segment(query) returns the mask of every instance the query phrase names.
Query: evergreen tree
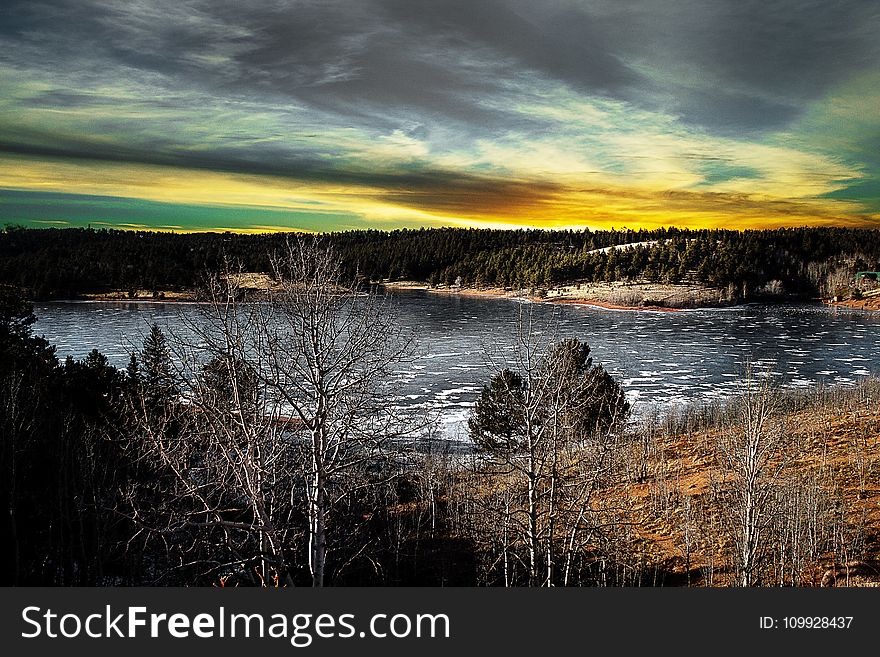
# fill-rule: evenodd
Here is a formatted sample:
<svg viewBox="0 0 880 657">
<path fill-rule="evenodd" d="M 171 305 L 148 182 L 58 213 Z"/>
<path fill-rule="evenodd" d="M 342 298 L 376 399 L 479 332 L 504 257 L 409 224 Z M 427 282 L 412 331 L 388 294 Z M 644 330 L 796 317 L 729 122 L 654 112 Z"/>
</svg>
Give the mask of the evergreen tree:
<svg viewBox="0 0 880 657">
<path fill-rule="evenodd" d="M 534 372 L 528 377 L 508 369 L 501 370 L 485 385 L 468 421 L 469 433 L 476 446 L 481 450 L 515 452 L 521 448 L 525 421 L 524 416 L 528 414 L 533 427 L 546 423 L 550 418 L 574 437 L 584 437 L 618 429 L 629 415 L 630 406 L 619 383 L 599 365 L 593 365 L 589 346 L 577 339 L 568 339 L 551 345 Z"/>
<path fill-rule="evenodd" d="M 133 352 L 130 355 L 129 363 L 126 367 L 126 373 L 129 384 L 138 384 L 140 381 L 140 367 L 137 354 Z"/>
<path fill-rule="evenodd" d="M 222 357 L 218 356 L 211 359 L 204 367 L 200 376 L 200 391 L 205 398 L 203 402 L 216 409 L 222 409 L 235 415 L 240 412 L 244 416 L 241 420 L 248 420 L 256 417 L 260 408 L 260 391 L 257 374 L 250 365 L 233 357 Z"/>
<path fill-rule="evenodd" d="M 481 450 L 494 451 L 500 449 L 515 450 L 514 439 L 521 433 L 522 418 L 523 390 L 524 382 L 522 377 L 509 369 L 504 369 L 493 376 L 489 383 L 485 385 L 468 421 L 469 432 L 476 446 Z"/>
<path fill-rule="evenodd" d="M 593 365 L 589 345 L 574 338 L 561 341 L 552 346 L 543 362 L 543 368 L 549 370 L 545 376 L 558 378 L 559 383 L 552 388 L 561 399 L 547 400 L 557 407 L 566 409 L 565 423 L 578 435 L 589 435 L 618 428 L 629 414 L 630 406 L 619 383 L 600 365 Z"/>
<path fill-rule="evenodd" d="M 177 392 L 174 380 L 173 365 L 169 348 L 163 332 L 157 324 L 153 324 L 144 342 L 141 357 L 142 382 L 145 402 L 152 407 L 160 406 L 170 401 Z"/>
</svg>

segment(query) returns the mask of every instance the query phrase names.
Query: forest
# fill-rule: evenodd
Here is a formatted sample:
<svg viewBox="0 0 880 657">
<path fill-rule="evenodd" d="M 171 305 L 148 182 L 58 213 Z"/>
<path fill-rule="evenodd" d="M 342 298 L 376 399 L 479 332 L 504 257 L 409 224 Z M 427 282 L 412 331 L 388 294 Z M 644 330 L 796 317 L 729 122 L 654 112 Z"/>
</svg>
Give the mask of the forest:
<svg viewBox="0 0 880 657">
<path fill-rule="evenodd" d="M 850 388 L 786 392 L 746 370 L 740 395 L 726 402 L 681 408 L 635 420 L 619 383 L 594 361 L 585 340 L 555 340 L 552 325 L 537 323 L 525 305 L 515 327 L 516 347 L 488 378 L 470 413 L 466 444 L 436 438 L 436 417 L 402 411 L 393 401 L 400 392 L 394 370 L 412 359 L 417 342 L 394 319 L 394 305 L 376 288 L 365 292 L 320 239 L 296 239 L 268 263 L 279 286 L 269 303 L 250 303 L 227 270 L 205 276 L 200 318 L 181 331 L 153 326 L 122 370 L 95 350 L 82 360 L 59 360 L 52 345 L 33 334 L 34 312 L 21 289 L 0 285 L 0 480 L 3 585 L 187 585 L 220 586 L 439 585 L 522 586 L 824 586 L 879 582 L 880 418 L 876 378 Z M 140 239 L 130 234 L 81 234 L 84 239 Z"/>
<path fill-rule="evenodd" d="M 725 289 L 733 301 L 745 301 L 770 296 L 810 298 L 835 295 L 850 282 L 856 271 L 880 269 L 880 230 L 839 228 L 791 228 L 752 231 L 663 229 L 590 231 L 494 230 L 440 228 L 391 231 L 352 231 L 324 235 L 323 240 L 338 253 L 346 279 L 376 282 L 414 280 L 433 285 L 538 289 L 573 282 L 634 281 L 699 284 Z M 207 272 L 216 270 L 226 258 L 239 262 L 246 271 L 269 272 L 271 254 L 283 249 L 291 234 L 248 235 L 228 233 L 179 234 L 158 232 L 79 229 L 28 229 L 8 227 L 0 233 L 0 282 L 23 289 L 34 300 L 73 298 L 85 293 L 145 290 L 159 295 L 162 290 L 199 289 Z M 605 251 L 599 249 L 620 244 L 640 244 L 631 248 Z"/>
</svg>

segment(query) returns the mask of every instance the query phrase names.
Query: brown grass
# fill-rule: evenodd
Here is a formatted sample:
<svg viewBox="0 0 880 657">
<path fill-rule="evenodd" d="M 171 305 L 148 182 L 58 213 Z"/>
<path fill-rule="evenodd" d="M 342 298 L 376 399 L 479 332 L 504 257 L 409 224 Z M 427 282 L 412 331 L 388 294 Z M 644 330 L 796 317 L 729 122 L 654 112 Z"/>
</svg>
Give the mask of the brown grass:
<svg viewBox="0 0 880 657">
<path fill-rule="evenodd" d="M 842 576 L 848 585 L 880 586 L 880 569 L 876 566 L 880 555 L 880 405 L 874 404 L 844 411 L 829 406 L 789 413 L 782 420 L 786 430 L 803 451 L 798 454 L 794 474 L 816 474 L 830 492 L 840 497 L 847 523 L 861 528 L 867 540 L 866 558 L 854 563 L 838 563 L 832 554 L 824 557 L 815 565 L 809 584 L 840 585 Z M 624 482 L 604 490 L 601 495 L 628 502 L 638 535 L 653 545 L 658 558 L 672 565 L 673 571 L 684 574 L 682 518 L 689 500 L 691 508 L 713 509 L 713 482 L 723 481 L 725 475 L 716 464 L 713 454 L 717 427 L 691 433 L 659 436 L 649 468 L 649 476 L 645 481 L 634 483 Z M 703 540 L 703 544 L 695 547 L 690 558 L 695 583 L 702 579 L 697 569 L 708 564 L 711 555 L 717 568 L 725 566 L 721 542 Z M 661 485 L 665 492 L 657 494 Z"/>
<path fill-rule="evenodd" d="M 619 536 L 628 562 L 646 573 L 663 572 L 662 582 L 667 585 L 724 585 L 730 583 L 729 544 L 715 522 L 722 516 L 718 494 L 730 477 L 719 464 L 717 446 L 720 433 L 735 429 L 736 416 L 729 408 L 717 407 L 685 417 L 677 416 L 671 421 L 657 420 L 634 429 L 619 446 L 625 465 L 618 467 L 593 499 L 592 506 L 598 512 L 614 508 L 628 529 Z M 776 418 L 789 440 L 785 455 L 790 461 L 785 481 L 814 479 L 840 515 L 840 530 L 859 537 L 860 545 L 852 554 L 848 550 L 824 551 L 808 565 L 795 584 L 803 586 L 880 586 L 880 403 L 880 381 L 871 379 L 855 388 L 788 393 Z M 509 477 L 459 472 L 459 488 L 484 501 L 500 495 L 505 487 L 518 485 Z M 685 555 L 685 525 L 690 527 L 690 548 Z M 701 516 L 696 522 L 685 523 L 688 514 Z M 627 450 L 633 450 L 631 459 L 626 457 Z M 712 582 L 706 579 L 711 568 Z"/>
</svg>

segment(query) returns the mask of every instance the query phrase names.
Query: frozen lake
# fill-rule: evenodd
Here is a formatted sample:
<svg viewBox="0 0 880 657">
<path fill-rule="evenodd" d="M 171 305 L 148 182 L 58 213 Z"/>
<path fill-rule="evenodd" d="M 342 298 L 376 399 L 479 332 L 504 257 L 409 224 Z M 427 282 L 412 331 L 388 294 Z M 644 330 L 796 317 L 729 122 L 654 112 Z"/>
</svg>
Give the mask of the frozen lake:
<svg viewBox="0 0 880 657">
<path fill-rule="evenodd" d="M 574 305 L 529 304 L 540 318 L 556 312 L 559 337 L 577 337 L 591 345 L 593 358 L 620 379 L 637 412 L 646 408 L 721 398 L 735 393 L 747 360 L 761 370 L 771 370 L 785 386 L 804 387 L 818 383 L 847 384 L 880 371 L 880 314 L 810 305 L 751 305 L 722 309 L 687 310 L 678 312 L 617 311 Z M 488 374 L 486 350 L 502 350 L 510 344 L 523 304 L 511 300 L 432 294 L 421 290 L 397 293 L 399 321 L 416 335 L 422 355 L 400 375 L 406 379 L 406 404 L 439 410 L 448 435 L 452 437 L 464 430 L 464 420 Z M 175 325 L 181 313 L 199 312 L 193 304 L 54 302 L 34 305 L 38 320 L 33 330 L 58 346 L 59 357 L 82 357 L 95 347 L 108 356 L 115 365 L 124 366 L 133 347 L 137 349 L 149 324 Z"/>
</svg>

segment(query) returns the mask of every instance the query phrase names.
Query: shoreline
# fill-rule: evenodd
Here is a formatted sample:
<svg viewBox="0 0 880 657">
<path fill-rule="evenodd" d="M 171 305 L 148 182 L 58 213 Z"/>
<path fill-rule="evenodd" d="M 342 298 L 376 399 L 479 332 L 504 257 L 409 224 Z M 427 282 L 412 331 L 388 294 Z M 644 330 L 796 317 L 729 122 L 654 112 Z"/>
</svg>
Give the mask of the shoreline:
<svg viewBox="0 0 880 657">
<path fill-rule="evenodd" d="M 873 297 L 859 300 L 843 300 L 835 301 L 823 298 L 822 303 L 830 307 L 839 308 L 844 308 L 867 311 L 868 312 L 880 312 L 880 297 Z"/>
<path fill-rule="evenodd" d="M 573 299 L 569 298 L 551 299 L 531 295 L 500 291 L 473 289 L 468 288 L 460 290 L 429 288 L 431 287 L 399 286 L 382 284 L 382 287 L 395 291 L 424 291 L 432 294 L 504 300 L 519 300 L 533 303 L 584 306 L 607 310 L 660 312 L 679 312 L 687 309 L 652 305 L 640 306 L 626 306 L 595 299 Z M 206 304 L 211 302 L 199 300 L 192 296 L 177 296 L 169 298 L 131 298 L 124 296 L 103 295 L 99 297 L 89 296 L 61 299 L 46 299 L 33 301 L 33 303 L 54 303 L 52 302 L 95 304 L 140 304 L 144 305 L 179 304 Z"/>
<path fill-rule="evenodd" d="M 552 304 L 585 306 L 608 310 L 662 312 L 681 312 L 684 308 L 653 305 L 633 306 L 617 304 L 599 299 L 587 298 L 549 298 L 531 294 L 524 290 L 513 291 L 496 288 L 481 289 L 477 288 L 433 288 L 426 284 L 401 284 L 384 282 L 376 284 L 391 291 L 423 291 L 431 294 L 505 300 L 514 300 Z M 129 297 L 125 294 L 103 293 L 96 295 L 91 294 L 65 299 L 48 299 L 34 300 L 33 303 L 50 303 L 55 302 L 109 304 L 204 304 L 210 302 L 197 299 L 193 293 L 177 293 L 173 296 L 159 298 L 145 297 Z M 695 306 L 698 308 L 714 306 Z"/>
<path fill-rule="evenodd" d="M 661 312 L 680 312 L 681 310 L 719 307 L 719 303 L 701 303 L 694 297 L 687 306 L 659 305 L 655 303 L 635 305 L 620 303 L 590 295 L 565 295 L 559 291 L 566 288 L 555 288 L 548 294 L 538 295 L 532 290 L 523 289 L 515 290 L 503 288 L 433 287 L 426 283 L 414 281 L 384 281 L 375 283 L 390 290 L 401 291 L 413 290 L 443 295 L 515 300 L 523 300 L 535 303 L 584 306 L 607 310 Z"/>
<path fill-rule="evenodd" d="M 598 295 L 591 295 L 587 289 L 581 294 L 571 285 L 555 288 L 538 295 L 534 290 L 525 289 L 453 287 L 433 287 L 427 283 L 415 281 L 380 281 L 370 283 L 392 291 L 419 291 L 440 295 L 506 300 L 590 307 L 603 310 L 626 311 L 663 312 L 731 307 L 744 304 L 724 303 L 709 299 L 694 292 L 681 303 L 666 305 L 644 302 L 638 304 L 624 303 Z M 122 291 L 90 293 L 68 299 L 45 299 L 33 300 L 34 303 L 46 303 L 55 301 L 84 303 L 135 304 L 202 304 L 210 302 L 198 298 L 193 290 L 175 290 L 171 291 L 161 291 L 158 297 L 148 293 L 132 297 Z M 871 297 L 860 300 L 846 300 L 816 299 L 799 301 L 816 303 L 832 308 L 841 308 L 880 313 L 880 297 Z M 609 290 L 617 285 L 618 289 L 631 289 L 636 286 L 619 284 L 597 284 Z M 681 286 L 689 291 L 706 291 L 694 286 Z M 643 291 L 653 292 L 657 289 L 643 285 Z M 670 286 L 656 286 L 665 290 Z"/>
<path fill-rule="evenodd" d="M 551 299 L 546 301 L 552 304 L 585 306 L 608 310 L 636 311 L 655 312 L 681 312 L 689 309 L 683 308 L 653 305 L 633 306 L 620 305 L 593 299 Z M 691 309 L 700 309 L 718 307 L 716 306 L 699 306 Z"/>
<path fill-rule="evenodd" d="M 870 312 L 880 312 L 880 296 L 857 300 L 833 301 L 827 298 L 802 298 L 758 299 L 736 303 L 727 302 L 711 297 L 717 291 L 712 288 L 690 285 L 663 285 L 609 283 L 591 284 L 603 290 L 637 290 L 647 294 L 644 302 L 637 304 L 623 303 L 589 294 L 590 285 L 587 286 L 586 294 L 580 294 L 583 284 L 568 284 L 552 288 L 541 295 L 526 289 L 515 290 L 503 288 L 433 287 L 427 283 L 415 281 L 382 281 L 374 283 L 390 290 L 401 291 L 423 291 L 431 294 L 452 295 L 498 299 L 525 300 L 529 302 L 584 306 L 608 310 L 657 312 L 678 312 L 689 310 L 728 308 L 757 303 L 783 305 L 793 303 L 818 304 L 836 308 L 845 308 Z M 658 291 L 667 292 L 673 288 L 680 288 L 686 295 L 679 303 L 666 305 L 651 302 Z"/>
</svg>

